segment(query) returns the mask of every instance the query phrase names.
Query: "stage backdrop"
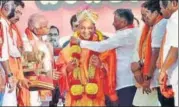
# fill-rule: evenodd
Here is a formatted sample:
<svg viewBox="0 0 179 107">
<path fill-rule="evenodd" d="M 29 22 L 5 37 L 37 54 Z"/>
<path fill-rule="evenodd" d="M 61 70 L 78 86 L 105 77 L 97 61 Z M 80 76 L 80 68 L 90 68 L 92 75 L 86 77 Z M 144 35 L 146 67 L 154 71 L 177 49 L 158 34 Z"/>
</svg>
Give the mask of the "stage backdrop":
<svg viewBox="0 0 179 107">
<path fill-rule="evenodd" d="M 140 8 L 141 2 L 135 0 L 135 1 L 90 1 L 77 1 L 73 0 L 75 1 L 24 1 L 25 3 L 25 8 L 23 12 L 22 18 L 21 19 L 19 23 L 18 21 L 18 25 L 22 33 L 23 33 L 25 29 L 27 26 L 28 19 L 31 14 L 35 13 L 39 13 L 45 15 L 49 21 L 50 25 L 54 25 L 58 27 L 60 31 L 60 36 L 66 36 L 71 34 L 72 33 L 70 25 L 70 20 L 71 16 L 81 10 L 88 5 L 89 5 L 90 8 L 99 14 L 99 19 L 96 26 L 97 26 L 98 29 L 104 32 L 113 33 L 114 33 L 114 28 L 112 24 L 113 22 L 114 11 L 118 8 L 127 8 L 132 9 L 136 18 L 141 19 L 140 10 Z M 142 23 L 143 22 L 141 22 L 140 27 Z"/>
</svg>

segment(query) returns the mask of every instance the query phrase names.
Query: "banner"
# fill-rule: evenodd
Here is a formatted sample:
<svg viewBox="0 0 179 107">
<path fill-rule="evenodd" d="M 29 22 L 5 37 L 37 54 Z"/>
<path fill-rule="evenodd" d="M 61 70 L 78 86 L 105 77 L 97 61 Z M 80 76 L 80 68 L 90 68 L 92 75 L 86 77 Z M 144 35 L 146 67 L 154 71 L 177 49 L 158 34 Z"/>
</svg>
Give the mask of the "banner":
<svg viewBox="0 0 179 107">
<path fill-rule="evenodd" d="M 100 8 L 102 6 L 110 6 L 112 9 L 112 7 L 116 7 L 116 6 L 118 7 L 123 4 L 125 3 L 126 5 L 126 3 L 130 5 L 131 3 L 134 7 L 134 5 L 139 6 L 137 5 L 141 3 L 138 3 L 142 1 L 133 0 L 125 1 L 127 0 L 112 1 L 114 0 L 106 1 L 98 0 L 94 0 L 88 1 L 90 0 L 79 1 L 75 0 L 71 1 L 65 0 L 67 1 L 45 1 L 41 0 L 43 1 L 35 1 L 36 4 L 38 8 L 45 11 L 52 10 L 56 10 L 62 7 L 73 8 L 73 7 L 85 5 L 85 4 L 88 5 L 93 8 Z"/>
</svg>

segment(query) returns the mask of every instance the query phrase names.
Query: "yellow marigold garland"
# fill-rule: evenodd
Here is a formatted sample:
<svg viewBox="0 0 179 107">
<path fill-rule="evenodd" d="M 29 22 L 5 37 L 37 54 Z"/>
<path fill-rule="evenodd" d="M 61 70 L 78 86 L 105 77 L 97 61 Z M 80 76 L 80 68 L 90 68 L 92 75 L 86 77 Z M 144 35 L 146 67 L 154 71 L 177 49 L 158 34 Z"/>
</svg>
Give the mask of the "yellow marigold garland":
<svg viewBox="0 0 179 107">
<path fill-rule="evenodd" d="M 76 79 L 79 79 L 80 81 L 80 76 L 81 76 L 80 72 L 79 61 L 81 59 L 78 59 L 72 56 L 74 52 L 75 53 L 80 54 L 81 52 L 81 47 L 77 45 L 73 45 L 70 50 L 71 50 L 70 52 L 71 56 L 71 60 L 76 60 L 77 63 L 78 61 L 78 67 L 74 69 L 73 73 L 73 77 Z M 85 87 L 85 92 L 87 92 L 89 94 L 96 94 L 98 92 L 98 88 L 97 84 L 93 83 L 88 83 Z M 75 95 L 82 95 L 82 94 L 84 90 L 82 85 L 72 85 L 72 87 L 70 89 L 72 94 Z M 94 66 L 90 65 L 88 70 L 89 74 L 88 74 L 90 79 L 94 78 L 95 74 L 95 70 L 96 70 Z M 103 34 L 101 32 L 97 30 L 96 32 L 97 36 L 98 34 L 99 40 L 103 40 Z M 77 38 L 79 37 L 79 32 L 74 32 L 74 35 L 73 36 Z M 89 104 L 90 106 L 92 102 L 89 102 Z"/>
</svg>

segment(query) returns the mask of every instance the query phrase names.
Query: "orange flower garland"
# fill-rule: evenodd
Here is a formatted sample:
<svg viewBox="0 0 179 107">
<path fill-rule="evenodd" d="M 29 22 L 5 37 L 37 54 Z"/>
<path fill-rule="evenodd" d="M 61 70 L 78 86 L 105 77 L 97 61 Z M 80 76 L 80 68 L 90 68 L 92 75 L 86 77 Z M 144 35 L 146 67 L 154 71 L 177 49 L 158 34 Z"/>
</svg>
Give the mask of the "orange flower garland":
<svg viewBox="0 0 179 107">
<path fill-rule="evenodd" d="M 71 86 L 70 91 L 73 96 L 73 98 L 77 99 L 82 97 L 82 94 L 85 90 L 85 93 L 89 96 L 87 97 L 94 98 L 95 98 L 96 93 L 97 95 L 98 89 L 98 84 L 97 86 L 96 81 L 93 81 L 95 76 L 96 68 L 92 65 L 89 63 L 89 66 L 87 70 L 88 72 L 88 79 L 90 80 L 92 81 L 90 81 L 84 86 L 83 87 L 80 78 L 81 80 L 80 76 L 81 78 L 80 69 L 80 64 L 79 64 L 81 56 L 81 52 L 82 50 L 80 46 L 78 45 L 71 44 L 70 55 L 71 53 L 71 60 L 75 61 L 77 65 L 77 66 L 72 73 L 72 75 L 74 79 L 73 84 L 71 84 Z M 97 38 L 99 39 L 96 40 L 102 40 L 103 38 L 102 33 L 98 31 L 96 31 Z M 79 32 L 75 32 L 73 36 L 75 37 L 79 37 Z M 90 52 L 90 56 L 91 56 L 93 52 Z M 96 38 L 92 38 L 95 39 L 96 39 Z"/>
</svg>

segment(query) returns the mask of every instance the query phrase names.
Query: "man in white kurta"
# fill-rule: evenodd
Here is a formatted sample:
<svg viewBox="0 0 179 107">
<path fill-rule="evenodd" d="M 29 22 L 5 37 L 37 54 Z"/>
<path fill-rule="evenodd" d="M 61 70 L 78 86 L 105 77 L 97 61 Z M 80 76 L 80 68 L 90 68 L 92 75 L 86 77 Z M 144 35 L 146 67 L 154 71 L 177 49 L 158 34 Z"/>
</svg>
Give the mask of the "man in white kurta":
<svg viewBox="0 0 179 107">
<path fill-rule="evenodd" d="M 166 59 L 168 54 L 169 54 L 170 47 L 173 47 L 178 49 L 178 11 L 176 11 L 171 17 L 168 22 L 167 27 L 166 44 L 165 42 L 164 49 L 164 59 Z M 175 93 L 175 103 L 177 107 L 178 103 L 178 58 L 177 60 L 167 71 L 169 78 L 169 83 L 172 84 L 172 87 Z"/>
<path fill-rule="evenodd" d="M 16 82 L 19 81 L 20 77 L 19 71 L 16 72 L 11 66 L 10 68 L 10 59 L 13 60 L 18 60 L 21 56 L 21 54 L 19 50 L 18 51 L 17 40 L 17 32 L 13 29 L 11 27 L 12 25 L 10 24 L 14 24 L 18 21 L 21 14 L 21 9 L 24 8 L 24 5 L 22 1 L 8 1 L 2 6 L 0 16 L 0 29 L 1 33 L 0 42 L 1 52 L 0 61 L 2 72 L 3 70 L 7 78 L 7 82 L 5 88 L 4 98 L 0 100 L 2 100 L 2 106 L 17 106 L 17 100 L 16 89 L 17 85 Z M 12 15 L 10 15 L 10 11 Z M 21 75 L 23 75 L 22 73 L 21 71 Z M 13 9 L 14 11 L 14 12 L 12 11 Z M 7 9 L 8 7 L 8 11 Z"/>
<path fill-rule="evenodd" d="M 29 34 L 25 33 L 22 38 L 23 42 L 23 47 L 25 52 L 31 52 L 35 50 L 36 52 L 37 50 L 42 52 L 46 55 L 45 56 L 42 61 L 43 67 L 46 73 L 51 72 L 52 70 L 52 55 L 51 51 L 46 43 L 45 41 L 44 43 L 42 36 L 43 38 L 43 35 L 39 36 L 38 36 L 34 33 L 31 31 L 31 35 L 33 39 L 34 40 L 30 40 L 28 37 L 28 35 Z M 37 27 L 43 26 L 42 25 L 43 22 L 47 23 L 47 22 L 46 18 L 44 21 L 44 16 L 37 14 L 33 14 L 29 19 L 29 26 L 28 26 L 29 28 L 32 27 L 35 29 Z M 37 91 L 30 91 L 30 100 L 31 106 L 39 106 L 43 103 L 40 98 L 39 92 Z M 32 29 L 28 29 L 30 30 Z M 50 99 L 49 100 L 50 102 Z"/>
<path fill-rule="evenodd" d="M 164 62 L 161 69 L 161 72 L 159 80 L 161 82 L 164 75 L 163 74 L 167 73 L 169 82 L 173 85 L 172 86 L 174 93 L 175 102 L 175 106 L 178 106 L 178 0 L 174 0 L 172 1 L 161 1 L 160 4 L 162 10 L 161 11 L 166 19 L 168 19 L 168 21 L 166 31 L 166 35 L 164 47 L 163 54 L 163 62 Z M 171 10 L 168 10 L 169 9 Z"/>
<path fill-rule="evenodd" d="M 119 105 L 122 106 L 132 106 L 132 103 L 136 90 L 134 77 L 130 68 L 131 64 L 131 63 L 133 60 L 133 54 L 134 54 L 136 50 L 135 51 L 136 40 L 139 35 L 139 28 L 133 26 L 132 28 L 133 22 L 129 24 L 129 23 L 124 27 L 123 28 L 119 28 L 120 24 L 119 26 L 118 20 L 119 22 L 125 17 L 120 17 L 123 15 L 121 14 L 125 15 L 127 14 L 132 16 L 133 14 L 127 9 L 117 9 L 115 13 L 114 25 L 116 29 L 116 34 L 106 40 L 99 42 L 93 42 L 81 40 L 79 40 L 80 42 L 80 46 L 81 48 L 85 48 L 98 52 L 104 52 L 109 50 L 116 49 L 116 51 L 117 59 L 116 57 L 117 63 L 117 71 L 116 78 L 117 82 L 116 89 L 118 92 L 118 96 L 120 100 Z M 126 21 L 130 22 L 130 20 L 125 19 Z M 72 40 L 73 42 L 73 37 Z"/>
<path fill-rule="evenodd" d="M 159 69 L 157 68 L 155 68 L 154 73 L 153 73 L 150 85 L 151 92 L 147 94 L 145 93 L 143 93 L 143 88 L 141 87 L 138 88 L 134 99 L 133 104 L 136 106 L 160 106 L 160 104 L 158 98 L 158 94 L 156 89 L 158 86 L 158 91 L 160 91 L 159 88 L 158 78 L 159 74 Z M 152 43 L 151 41 L 151 46 L 153 53 L 158 53 L 158 51 L 153 51 L 158 49 L 160 49 L 162 42 L 163 36 L 164 38 L 166 28 L 167 20 L 165 19 L 160 20 L 159 22 L 152 26 L 150 24 L 154 24 L 156 22 L 152 21 L 152 23 L 148 24 L 149 19 L 147 20 L 146 20 L 147 18 L 145 17 L 149 17 L 154 14 L 152 13 L 154 12 L 150 12 L 153 14 L 148 15 L 147 11 L 152 11 L 148 9 L 150 7 L 146 6 L 148 7 L 145 6 L 149 4 L 149 2 L 145 2 L 143 5 L 142 9 L 141 10 L 143 20 L 145 24 L 149 26 L 150 25 L 150 27 L 154 27 L 153 28 L 151 35 Z M 159 5 L 158 8 L 160 8 Z M 150 21 L 151 23 L 151 18 Z M 151 2 L 150 4 L 152 4 Z M 145 30 L 144 28 L 143 30 Z M 146 37 L 147 39 L 147 36 Z M 155 63 L 154 64 L 155 66 Z"/>
</svg>

